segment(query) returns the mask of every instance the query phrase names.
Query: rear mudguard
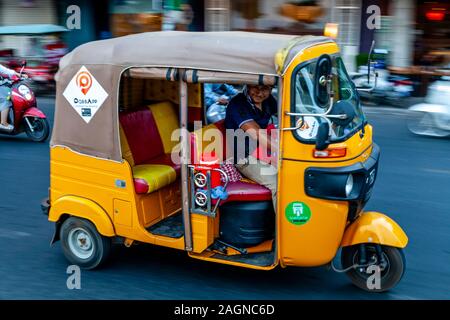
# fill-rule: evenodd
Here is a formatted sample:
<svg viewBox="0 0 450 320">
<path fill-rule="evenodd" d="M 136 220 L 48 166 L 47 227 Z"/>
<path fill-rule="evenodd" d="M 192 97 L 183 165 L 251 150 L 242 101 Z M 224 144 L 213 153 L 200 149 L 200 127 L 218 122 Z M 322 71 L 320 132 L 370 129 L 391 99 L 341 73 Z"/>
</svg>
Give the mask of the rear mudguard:
<svg viewBox="0 0 450 320">
<path fill-rule="evenodd" d="M 91 200 L 85 198 L 74 196 L 64 196 L 51 203 L 48 217 L 49 221 L 56 222 L 56 227 L 54 239 L 51 242 L 57 241 L 59 228 L 63 219 L 61 219 L 63 215 L 73 216 L 86 219 L 94 224 L 100 234 L 107 237 L 111 237 L 115 236 L 115 232 L 113 224 L 110 218 L 103 208 Z"/>
<path fill-rule="evenodd" d="M 46 117 L 46 115 L 39 109 L 35 107 L 31 107 L 33 108 L 28 108 L 24 113 L 23 117 L 35 117 L 45 119 Z"/>
<path fill-rule="evenodd" d="M 352 223 L 346 228 L 341 244 L 341 247 L 351 246 L 353 245 L 365 243 L 373 243 L 400 248 L 405 248 L 408 242 L 408 237 L 399 225 L 389 217 L 381 213 L 375 212 L 364 212 Z"/>
</svg>

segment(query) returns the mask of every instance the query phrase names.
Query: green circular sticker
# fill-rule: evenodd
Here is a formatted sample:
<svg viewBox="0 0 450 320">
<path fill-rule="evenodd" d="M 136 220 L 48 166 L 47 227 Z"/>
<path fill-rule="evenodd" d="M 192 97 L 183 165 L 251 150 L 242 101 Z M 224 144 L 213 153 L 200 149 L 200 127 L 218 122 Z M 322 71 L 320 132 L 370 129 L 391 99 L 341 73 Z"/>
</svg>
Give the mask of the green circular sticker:
<svg viewBox="0 0 450 320">
<path fill-rule="evenodd" d="M 297 225 L 301 225 L 305 224 L 310 220 L 311 216 L 311 211 L 307 204 L 306 204 L 302 202 L 296 202 L 298 201 L 289 203 L 285 210 L 285 214 L 288 221 L 293 224 Z"/>
</svg>

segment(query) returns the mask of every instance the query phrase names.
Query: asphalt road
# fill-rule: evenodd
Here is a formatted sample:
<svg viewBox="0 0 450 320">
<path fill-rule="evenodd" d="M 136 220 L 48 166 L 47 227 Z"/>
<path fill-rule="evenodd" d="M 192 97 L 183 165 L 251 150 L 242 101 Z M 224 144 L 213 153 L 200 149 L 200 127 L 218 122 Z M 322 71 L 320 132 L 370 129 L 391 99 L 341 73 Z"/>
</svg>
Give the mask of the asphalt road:
<svg viewBox="0 0 450 320">
<path fill-rule="evenodd" d="M 108 264 L 98 271 L 81 271 L 81 290 L 69 290 L 66 285 L 68 264 L 62 254 L 59 244 L 49 247 L 53 226 L 40 211 L 40 200 L 46 196 L 49 183 L 49 154 L 48 145 L 29 142 L 25 136 L 10 137 L 0 136 L 0 299 L 450 299 L 450 140 L 413 137 L 405 128 L 403 111 L 376 111 L 367 109 L 367 115 L 375 130 L 375 140 L 381 146 L 382 152 L 378 178 L 373 196 L 365 209 L 385 212 L 400 224 L 408 234 L 410 241 L 405 251 L 407 262 L 407 270 L 401 283 L 392 291 L 382 294 L 367 293 L 353 287 L 345 275 L 335 273 L 324 268 L 298 268 L 278 269 L 270 272 L 258 271 L 208 263 L 191 259 L 183 252 L 144 245 L 128 248 L 117 248 Z M 40 106 L 53 121 L 53 101 L 49 99 L 39 99 Z"/>
</svg>

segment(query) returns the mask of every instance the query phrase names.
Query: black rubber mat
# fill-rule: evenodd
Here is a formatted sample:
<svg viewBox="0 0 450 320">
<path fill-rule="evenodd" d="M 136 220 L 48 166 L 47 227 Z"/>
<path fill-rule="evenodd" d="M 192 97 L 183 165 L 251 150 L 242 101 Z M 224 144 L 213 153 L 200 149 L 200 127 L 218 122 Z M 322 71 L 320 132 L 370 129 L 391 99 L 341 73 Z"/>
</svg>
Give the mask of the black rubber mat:
<svg viewBox="0 0 450 320">
<path fill-rule="evenodd" d="M 184 234 L 184 229 L 183 224 L 182 217 L 181 213 L 172 216 L 161 221 L 156 224 L 151 226 L 146 230 L 155 235 L 159 235 L 168 237 L 173 238 L 181 238 Z"/>
<path fill-rule="evenodd" d="M 274 251 L 269 252 L 257 253 L 248 254 L 236 255 L 229 256 L 219 254 L 215 254 L 211 257 L 213 258 L 230 261 L 244 263 L 257 266 L 271 266 L 274 262 Z"/>
</svg>

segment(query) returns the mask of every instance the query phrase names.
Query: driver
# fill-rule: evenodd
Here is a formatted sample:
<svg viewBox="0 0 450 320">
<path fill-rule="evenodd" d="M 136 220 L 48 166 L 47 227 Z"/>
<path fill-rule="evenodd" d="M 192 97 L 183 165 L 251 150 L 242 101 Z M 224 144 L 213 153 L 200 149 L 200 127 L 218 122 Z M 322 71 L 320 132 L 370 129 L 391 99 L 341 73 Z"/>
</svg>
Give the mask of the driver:
<svg viewBox="0 0 450 320">
<path fill-rule="evenodd" d="M 262 129 L 266 129 L 271 122 L 273 117 L 277 112 L 277 103 L 274 97 L 271 95 L 272 87 L 267 85 L 247 85 L 242 92 L 233 97 L 230 101 L 227 108 L 225 122 L 225 129 L 242 130 L 252 138 L 264 150 L 274 150 L 271 146 L 270 140 L 268 136 L 259 132 Z M 272 195 L 273 205 L 276 211 L 277 174 L 276 168 L 256 158 L 250 154 L 255 150 L 249 150 L 246 147 L 245 155 L 238 155 L 235 160 L 237 169 L 247 177 L 271 190 Z"/>
<path fill-rule="evenodd" d="M 20 76 L 18 73 L 13 70 L 7 68 L 0 64 L 0 129 L 11 131 L 15 128 L 12 125 L 8 123 L 8 118 L 9 110 L 12 105 L 11 98 L 11 89 L 6 85 L 6 81 L 2 80 L 5 78 L 11 78 L 15 75 Z"/>
</svg>

